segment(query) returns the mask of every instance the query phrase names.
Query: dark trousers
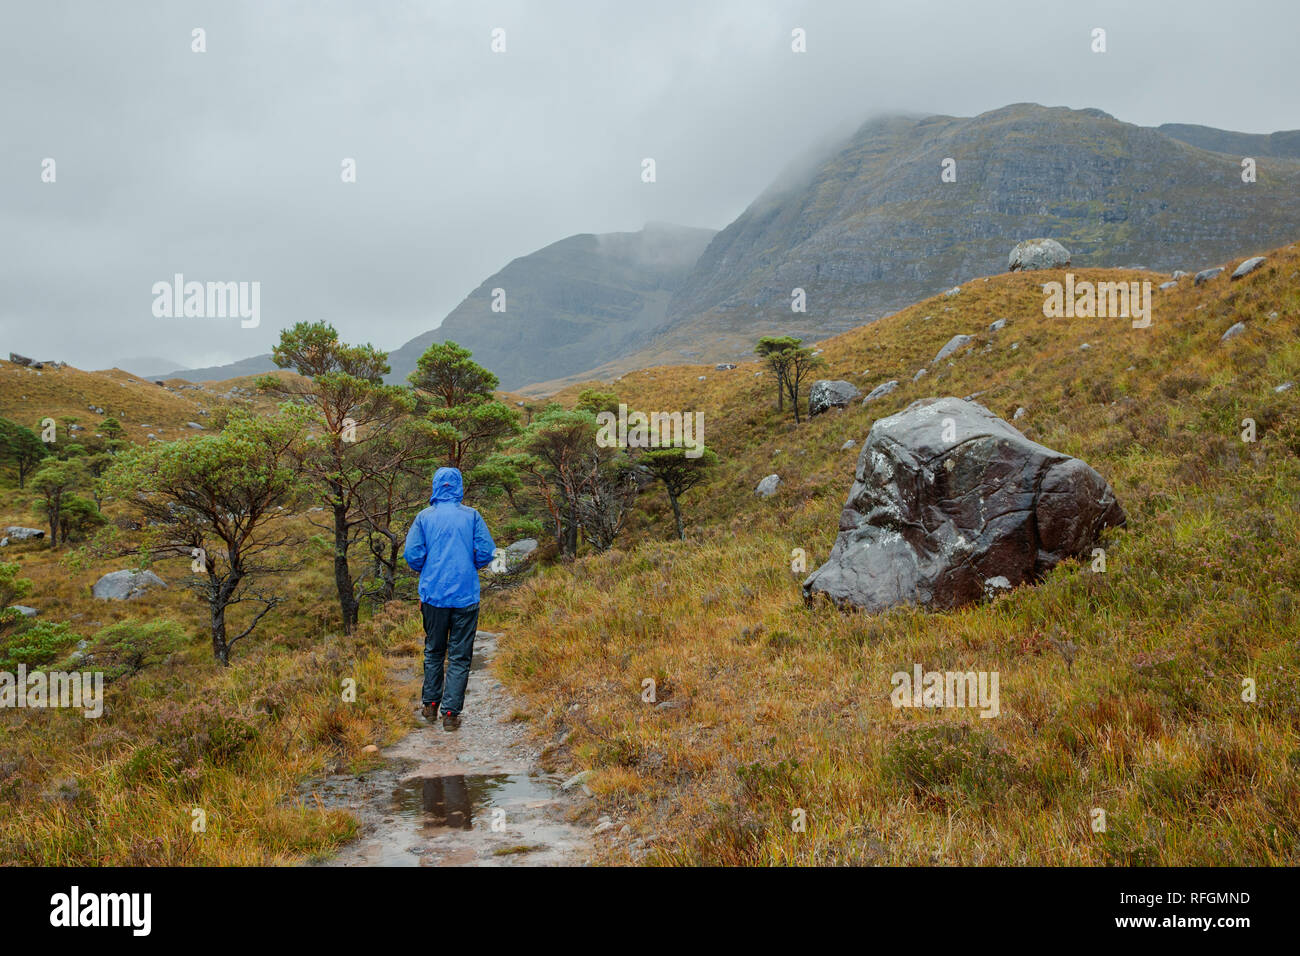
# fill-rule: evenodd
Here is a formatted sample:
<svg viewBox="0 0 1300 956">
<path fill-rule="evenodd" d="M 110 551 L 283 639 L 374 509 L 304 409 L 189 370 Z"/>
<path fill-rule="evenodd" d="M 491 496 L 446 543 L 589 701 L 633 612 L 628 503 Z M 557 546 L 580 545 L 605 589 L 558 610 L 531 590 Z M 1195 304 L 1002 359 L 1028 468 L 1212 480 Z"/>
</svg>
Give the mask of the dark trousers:
<svg viewBox="0 0 1300 956">
<path fill-rule="evenodd" d="M 441 703 L 442 712 L 461 713 L 472 659 L 479 607 L 478 603 L 464 608 L 447 608 L 435 607 L 421 602 L 421 611 L 425 635 L 425 648 L 422 705 Z M 444 657 L 447 665 L 444 685 Z"/>
</svg>

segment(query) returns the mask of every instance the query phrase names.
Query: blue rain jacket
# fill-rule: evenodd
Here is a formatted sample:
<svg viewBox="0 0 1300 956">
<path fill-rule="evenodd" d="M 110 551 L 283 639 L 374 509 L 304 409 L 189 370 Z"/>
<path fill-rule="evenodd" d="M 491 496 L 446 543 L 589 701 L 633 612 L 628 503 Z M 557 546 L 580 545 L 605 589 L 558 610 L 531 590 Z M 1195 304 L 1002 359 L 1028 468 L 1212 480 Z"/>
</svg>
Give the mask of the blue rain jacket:
<svg viewBox="0 0 1300 956">
<path fill-rule="evenodd" d="M 477 604 L 481 598 L 477 570 L 489 565 L 495 553 L 495 544 L 480 514 L 474 509 L 463 505 L 463 483 L 460 470 L 443 466 L 434 473 L 429 506 L 417 515 L 405 540 L 404 559 L 419 575 L 418 591 L 421 602 L 435 607 L 462 608 Z"/>
</svg>

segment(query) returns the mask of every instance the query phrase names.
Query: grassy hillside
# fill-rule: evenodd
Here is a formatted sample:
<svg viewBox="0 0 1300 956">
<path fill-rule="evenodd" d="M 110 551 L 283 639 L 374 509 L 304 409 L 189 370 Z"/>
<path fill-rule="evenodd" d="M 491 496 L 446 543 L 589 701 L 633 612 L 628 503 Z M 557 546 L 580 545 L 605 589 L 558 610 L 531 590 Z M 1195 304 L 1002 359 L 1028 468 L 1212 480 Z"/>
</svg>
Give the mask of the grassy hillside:
<svg viewBox="0 0 1300 956">
<path fill-rule="evenodd" d="M 52 416 L 62 429 L 64 418 L 74 418 L 87 434 L 96 434 L 98 421 L 114 416 L 124 425 L 124 438 L 143 444 L 150 433 L 163 440 L 184 437 L 193 433 L 187 423 L 206 424 L 205 419 L 220 407 L 237 404 L 264 409 L 273 408 L 274 402 L 255 392 L 252 377 L 197 384 L 174 378 L 160 385 L 115 368 L 101 371 L 83 371 L 70 366 L 58 368 L 47 365 L 39 371 L 0 359 L 0 415 L 39 431 L 38 421 Z"/>
<path fill-rule="evenodd" d="M 1042 274 L 990 276 L 823 343 L 824 375 L 870 386 L 899 378 L 895 394 L 796 426 L 774 409 L 773 382 L 757 365 L 653 368 L 625 375 L 616 388 L 635 410 L 704 410 L 706 442 L 724 457 L 713 482 L 686 495 L 687 541 L 677 543 L 663 490 L 647 489 L 617 550 L 547 567 L 510 595 L 486 594 L 482 627 L 503 631 L 496 665 L 559 770 L 587 769 L 599 802 L 632 828 L 598 837 L 605 863 L 1296 863 L 1300 827 L 1300 656 L 1295 648 L 1300 598 L 1300 343 L 1300 249 L 1288 246 L 1247 279 L 1155 293 L 1154 325 L 1134 331 L 1126 320 L 1043 319 Z M 190 572 L 183 558 L 153 566 L 170 586 L 123 604 L 92 599 L 91 584 L 133 560 L 22 542 L 2 552 L 35 587 L 23 601 L 62 626 L 64 654 L 83 640 L 98 660 L 129 672 L 108 684 L 105 717 L 93 721 L 65 711 L 0 710 L 0 861 L 28 863 L 288 863 L 327 853 L 356 832 L 353 819 L 300 798 L 300 781 L 326 770 L 366 771 L 379 759 L 370 752 L 413 727 L 411 670 L 419 665 L 419 614 L 406 602 L 364 618 L 357 636 L 340 637 L 326 540 L 301 517 L 303 567 L 275 584 L 288 596 L 222 670 L 210 658 L 203 605 L 179 586 Z M 876 618 L 802 603 L 790 553 L 803 548 L 811 571 L 828 555 L 861 444 L 873 421 L 925 396 L 976 394 L 1036 440 L 1089 461 L 1114 487 L 1130 523 L 1107 539 L 1107 573 L 1069 564 L 991 604 L 935 615 L 909 608 Z M 99 405 L 170 439 L 201 404 L 265 401 L 221 384 L 175 392 L 119 373 L 35 372 L 0 365 L 0 414 L 25 422 Z M 971 711 L 893 710 L 889 675 L 919 663 L 926 669 L 999 671 L 1002 716 L 986 721 Z M 32 498 L 2 477 L 0 524 L 38 524 Z M 974 334 L 974 344 L 914 383 L 910 380 L 955 333 Z M 783 477 L 776 497 L 758 500 L 753 486 L 772 471 Z M 1079 278 L 1159 278 L 1150 274 L 1076 270 Z M 1239 440 L 1244 417 L 1257 421 L 1258 442 Z M 641 701 L 644 678 L 655 679 L 658 707 Z M 1241 701 L 1242 677 L 1257 681 L 1257 702 Z M 1248 330 L 1223 345 L 1219 336 L 1237 320 Z M 791 830 L 793 810 L 806 811 L 807 832 Z M 1093 809 L 1106 811 L 1106 832 L 1092 832 Z M 194 809 L 207 813 L 207 832 L 193 832 Z M 357 681 L 357 701 L 342 700 L 346 679 Z"/>
<path fill-rule="evenodd" d="M 1295 864 L 1300 857 L 1300 512 L 1300 250 L 1290 245 L 1249 278 L 1155 292 L 1153 326 L 1136 331 L 1123 319 L 1044 319 L 1041 273 L 985 278 L 823 343 L 826 376 L 870 387 L 893 378 L 904 384 L 887 398 L 795 425 L 774 409 L 773 384 L 759 366 L 655 368 L 627 375 L 616 384 L 624 401 L 640 411 L 703 409 L 707 443 L 727 459 L 715 482 L 687 498 L 688 541 L 673 542 L 666 498 L 653 505 L 617 551 L 581 559 L 528 584 L 491 617 L 505 630 L 500 669 L 536 710 L 557 766 L 595 771 L 588 784 L 634 831 L 603 845 L 609 863 L 639 859 L 632 838 L 648 839 L 652 860 L 669 863 L 1116 864 Z M 971 394 L 1000 416 L 1027 409 L 1016 425 L 1034 440 L 1085 459 L 1111 483 L 1130 520 L 1108 539 L 1106 573 L 1071 563 L 989 605 L 933 614 L 909 608 L 876 617 L 803 604 L 790 553 L 803 548 L 811 571 L 829 554 L 858 453 L 873 421 L 926 396 Z M 918 663 L 928 670 L 999 671 L 1002 716 L 983 720 L 974 711 L 893 709 L 890 675 Z M 912 377 L 957 332 L 975 335 L 973 345 L 913 384 Z M 1076 269 L 1078 278 L 1163 279 L 1151 274 Z M 783 477 L 777 496 L 761 501 L 752 489 L 772 471 Z M 646 677 L 656 680 L 659 708 L 640 699 Z M 1244 418 L 1257 422 L 1258 441 L 1241 441 Z M 1256 681 L 1257 702 L 1242 701 L 1243 678 Z M 1220 335 L 1239 320 L 1248 330 L 1222 345 Z M 791 829 L 794 810 L 806 811 L 807 832 Z M 1095 808 L 1106 811 L 1106 831 L 1091 828 Z"/>
</svg>

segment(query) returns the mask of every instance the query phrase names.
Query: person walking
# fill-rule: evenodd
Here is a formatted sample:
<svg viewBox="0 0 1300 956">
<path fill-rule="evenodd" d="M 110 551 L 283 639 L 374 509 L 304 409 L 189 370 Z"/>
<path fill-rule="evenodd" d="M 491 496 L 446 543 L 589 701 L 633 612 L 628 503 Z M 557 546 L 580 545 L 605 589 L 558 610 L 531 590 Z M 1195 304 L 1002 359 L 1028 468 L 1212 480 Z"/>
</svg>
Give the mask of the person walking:
<svg viewBox="0 0 1300 956">
<path fill-rule="evenodd" d="M 480 598 L 478 570 L 490 565 L 496 550 L 494 542 L 480 513 L 463 504 L 463 477 L 456 467 L 441 467 L 434 473 L 429 506 L 417 515 L 406 537 L 403 558 L 419 576 L 418 592 L 425 637 L 425 649 L 421 714 L 436 723 L 440 706 L 445 731 L 459 728 L 473 652 Z"/>
</svg>

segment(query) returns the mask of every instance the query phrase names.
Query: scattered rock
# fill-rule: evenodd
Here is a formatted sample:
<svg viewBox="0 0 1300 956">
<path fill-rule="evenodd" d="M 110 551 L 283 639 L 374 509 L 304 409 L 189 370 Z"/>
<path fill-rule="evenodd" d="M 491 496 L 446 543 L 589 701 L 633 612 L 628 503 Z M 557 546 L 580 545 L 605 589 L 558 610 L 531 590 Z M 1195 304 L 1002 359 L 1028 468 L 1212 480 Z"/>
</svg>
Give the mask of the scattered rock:
<svg viewBox="0 0 1300 956">
<path fill-rule="evenodd" d="M 1214 278 L 1223 271 L 1222 267 L 1213 267 L 1215 268 L 1206 269 L 1199 272 L 1194 276 L 1194 283 L 1197 287 Z"/>
<path fill-rule="evenodd" d="M 811 418 L 833 408 L 843 408 L 862 394 L 858 388 L 847 381 L 837 380 L 820 380 L 813 383 L 809 395 L 809 414 Z"/>
<path fill-rule="evenodd" d="M 1171 274 L 1171 278 L 1176 281 L 1188 275 L 1187 271 L 1180 270 L 1176 270 Z"/>
<path fill-rule="evenodd" d="M 883 383 L 875 387 L 864 399 L 862 404 L 866 404 L 883 397 L 889 394 L 899 386 L 898 380 L 892 380 Z"/>
<path fill-rule="evenodd" d="M 186 423 L 186 427 L 193 429 L 202 430 L 204 429 L 204 425 L 191 421 Z"/>
<path fill-rule="evenodd" d="M 768 498 L 775 494 L 778 488 L 781 478 L 776 474 L 772 474 L 767 476 L 759 482 L 754 492 L 761 497 Z"/>
<path fill-rule="evenodd" d="M 956 286 L 951 288 L 944 293 L 946 297 L 951 297 L 961 293 L 961 286 Z"/>
<path fill-rule="evenodd" d="M 1017 408 L 1013 415 L 1013 420 L 1018 420 L 1022 418 L 1026 413 L 1026 409 L 1022 406 Z"/>
<path fill-rule="evenodd" d="M 1230 276 L 1230 280 L 1237 280 L 1242 278 L 1259 268 L 1266 261 L 1266 257 L 1260 256 L 1256 256 L 1243 261 L 1236 268 Z"/>
<path fill-rule="evenodd" d="M 985 581 L 1001 576 L 1013 587 L 1036 580 L 1063 559 L 1087 554 L 1105 528 L 1122 524 L 1126 518 L 1106 481 L 1085 462 L 1035 443 L 980 405 L 949 397 L 921 400 L 873 425 L 857 464 L 855 479 L 839 521 L 840 532 L 828 561 L 804 580 L 803 589 L 806 600 L 822 593 L 835 602 L 880 611 L 903 603 L 931 608 L 952 608 L 983 598 Z M 955 427 L 955 441 L 943 437 Z"/>
<path fill-rule="evenodd" d="M 855 440 L 849 438 L 841 447 L 840 451 L 848 450 L 854 447 L 856 444 Z"/>
<path fill-rule="evenodd" d="M 106 574 L 99 579 L 92 588 L 93 597 L 102 600 L 123 600 L 134 599 L 154 587 L 167 587 L 166 583 L 151 571 L 135 571 L 127 569 Z"/>
<path fill-rule="evenodd" d="M 912 381 L 915 382 L 919 380 L 922 377 L 927 374 L 927 368 L 921 368 L 914 376 Z"/>
<path fill-rule="evenodd" d="M 1004 317 L 991 323 L 987 329 L 991 332 L 1001 331 L 1000 330 L 1005 327 L 1007 321 Z"/>
<path fill-rule="evenodd" d="M 362 753 L 377 753 L 379 750 L 378 746 L 373 744 L 366 744 L 362 749 Z"/>
<path fill-rule="evenodd" d="M 1080 350 L 1091 350 L 1091 344 L 1086 342 L 1080 345 Z"/>
<path fill-rule="evenodd" d="M 931 364 L 936 364 L 967 345 L 973 340 L 972 336 L 963 334 L 956 334 L 939 350 Z"/>
<path fill-rule="evenodd" d="M 1071 255 L 1063 245 L 1055 240 L 1047 238 L 1039 238 L 1021 241 L 1010 252 L 1008 262 L 1008 271 L 1022 271 L 1063 268 L 1071 265 Z"/>
<path fill-rule="evenodd" d="M 728 363 L 724 363 L 715 365 L 715 369 L 720 371 L 725 370 L 732 370 L 738 367 L 734 364 Z"/>
<path fill-rule="evenodd" d="M 1274 388 L 1275 393 L 1279 393 L 1284 392 L 1292 388 L 1294 384 L 1293 382 L 1287 381 Z"/>
<path fill-rule="evenodd" d="M 7 609 L 17 611 L 24 617 L 36 617 L 39 612 L 34 608 L 23 605 L 12 605 Z"/>
<path fill-rule="evenodd" d="M 611 830 L 615 827 L 614 823 L 606 819 L 605 821 L 601 822 L 594 828 L 593 833 L 596 834 L 600 834 Z"/>
<path fill-rule="evenodd" d="M 561 785 L 561 791 L 567 791 L 577 786 L 585 784 L 589 780 L 593 774 L 593 770 L 583 770 L 564 781 Z"/>
<path fill-rule="evenodd" d="M 9 361 L 20 366 L 27 367 L 31 366 L 34 363 L 32 359 L 19 354 L 10 352 L 9 355 Z"/>
<path fill-rule="evenodd" d="M 1226 342 L 1238 336 L 1246 330 L 1246 326 L 1244 322 L 1237 322 L 1224 332 L 1219 341 Z"/>
<path fill-rule="evenodd" d="M 1176 287 L 1178 284 L 1176 280 L 1171 280 L 1160 284 L 1158 288 L 1161 290 L 1167 290 Z"/>
</svg>

